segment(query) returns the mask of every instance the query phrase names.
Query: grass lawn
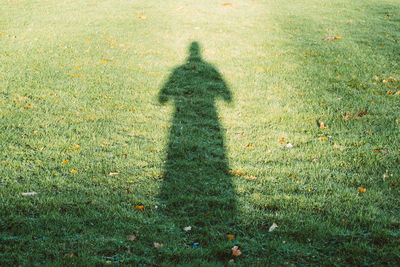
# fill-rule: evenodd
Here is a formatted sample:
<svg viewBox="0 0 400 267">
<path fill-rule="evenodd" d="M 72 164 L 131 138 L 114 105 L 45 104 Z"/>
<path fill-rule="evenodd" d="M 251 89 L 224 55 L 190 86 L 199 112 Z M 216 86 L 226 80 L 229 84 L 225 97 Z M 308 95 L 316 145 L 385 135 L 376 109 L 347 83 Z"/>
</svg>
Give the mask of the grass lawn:
<svg viewBox="0 0 400 267">
<path fill-rule="evenodd" d="M 253 266 L 278 265 L 400 265 L 400 260 L 400 2 L 396 0 L 279 1 L 275 0 L 192 1 L 64 0 L 0 0 L 0 265 L 101 265 L 105 264 L 218 266 L 223 265 Z"/>
</svg>

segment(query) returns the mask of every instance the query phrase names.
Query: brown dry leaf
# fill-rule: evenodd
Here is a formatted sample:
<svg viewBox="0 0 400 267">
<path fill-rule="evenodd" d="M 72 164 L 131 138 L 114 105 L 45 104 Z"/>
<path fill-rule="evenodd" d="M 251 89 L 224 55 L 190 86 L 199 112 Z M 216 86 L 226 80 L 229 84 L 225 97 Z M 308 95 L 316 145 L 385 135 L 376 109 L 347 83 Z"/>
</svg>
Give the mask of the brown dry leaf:
<svg viewBox="0 0 400 267">
<path fill-rule="evenodd" d="M 290 176 L 291 178 L 295 178 L 298 177 L 294 174 L 291 174 Z"/>
<path fill-rule="evenodd" d="M 346 119 L 346 121 L 353 118 L 353 115 L 346 113 L 345 114 L 343 117 L 345 121 Z"/>
<path fill-rule="evenodd" d="M 370 134 L 374 132 L 372 131 L 365 131 L 366 134 Z"/>
<path fill-rule="evenodd" d="M 400 95 L 400 90 L 398 91 L 393 95 Z"/>
<path fill-rule="evenodd" d="M 386 92 L 388 95 L 393 95 L 393 91 L 389 90 Z"/>
<path fill-rule="evenodd" d="M 130 241 L 134 241 L 136 238 L 137 237 L 133 234 L 129 235 L 128 234 L 127 239 Z"/>
<path fill-rule="evenodd" d="M 358 115 L 360 117 L 362 117 L 367 114 L 367 111 L 365 110 L 361 110 Z"/>
<path fill-rule="evenodd" d="M 155 248 L 163 248 L 163 243 L 153 242 L 155 243 L 153 243 Z"/>
<path fill-rule="evenodd" d="M 344 151 L 345 148 L 343 146 L 339 145 L 336 144 L 336 143 L 332 146 L 336 149 L 339 149 L 340 151 Z"/>
<path fill-rule="evenodd" d="M 232 250 L 232 256 L 237 257 L 241 255 L 242 253 L 239 249 L 239 247 L 237 246 L 233 246 L 231 250 Z"/>
<path fill-rule="evenodd" d="M 245 134 L 243 133 L 240 133 L 236 134 L 237 139 L 238 138 L 240 138 L 244 137 Z M 400 92 L 400 91 L 399 90 L 399 92 Z"/>
</svg>

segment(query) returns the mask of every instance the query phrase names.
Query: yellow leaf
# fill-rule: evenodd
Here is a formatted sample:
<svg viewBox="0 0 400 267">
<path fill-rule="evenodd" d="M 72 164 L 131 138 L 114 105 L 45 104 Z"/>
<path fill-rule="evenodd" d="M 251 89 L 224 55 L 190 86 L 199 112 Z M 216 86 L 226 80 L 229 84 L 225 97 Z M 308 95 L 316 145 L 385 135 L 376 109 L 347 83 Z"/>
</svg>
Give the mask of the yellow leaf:
<svg viewBox="0 0 400 267">
<path fill-rule="evenodd" d="M 76 169 L 72 169 L 70 172 L 73 174 L 76 174 L 78 171 Z"/>
<path fill-rule="evenodd" d="M 358 192 L 363 193 L 367 192 L 366 191 L 366 188 L 359 187 L 358 190 Z"/>
<path fill-rule="evenodd" d="M 65 164 L 69 162 L 69 160 L 66 160 L 62 161 L 62 164 Z"/>
<path fill-rule="evenodd" d="M 108 60 L 103 58 L 102 61 L 103 63 L 107 63 L 108 61 Z"/>
<path fill-rule="evenodd" d="M 254 148 L 254 145 L 251 143 L 249 143 L 246 147 L 247 149 Z"/>
<path fill-rule="evenodd" d="M 25 109 L 32 109 L 34 106 L 34 104 L 27 104 L 29 105 L 25 105 L 24 108 Z"/>
<path fill-rule="evenodd" d="M 232 234 L 227 234 L 226 237 L 230 240 L 236 239 L 234 238 L 236 237 Z"/>
<path fill-rule="evenodd" d="M 285 138 L 282 138 L 278 141 L 281 143 L 285 143 L 286 142 Z"/>
<path fill-rule="evenodd" d="M 141 211 L 143 210 L 144 206 L 141 204 L 139 204 L 135 206 L 135 209 Z"/>
<path fill-rule="evenodd" d="M 80 145 L 76 145 L 71 148 L 73 149 L 79 149 L 80 147 Z"/>
</svg>

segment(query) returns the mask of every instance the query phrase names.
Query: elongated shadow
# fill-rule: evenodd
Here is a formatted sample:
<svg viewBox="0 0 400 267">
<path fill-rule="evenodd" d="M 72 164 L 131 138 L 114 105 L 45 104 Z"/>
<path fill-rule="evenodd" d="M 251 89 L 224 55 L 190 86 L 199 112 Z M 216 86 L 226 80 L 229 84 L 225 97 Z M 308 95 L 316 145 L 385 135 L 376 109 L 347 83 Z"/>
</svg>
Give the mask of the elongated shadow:
<svg viewBox="0 0 400 267">
<path fill-rule="evenodd" d="M 161 90 L 158 95 L 160 103 L 165 103 L 171 98 L 175 106 L 172 124 L 169 135 L 169 141 L 166 161 L 164 169 L 164 181 L 160 193 L 160 198 L 163 205 L 162 213 L 166 221 L 181 229 L 191 225 L 191 230 L 185 233 L 186 244 L 207 248 L 212 248 L 220 238 L 226 239 L 225 233 L 229 232 L 234 220 L 236 211 L 236 203 L 226 156 L 226 150 L 224 144 L 224 135 L 219 122 L 215 102 L 216 98 L 220 97 L 229 102 L 232 101 L 232 96 L 226 84 L 216 68 L 202 59 L 198 42 L 192 42 L 189 49 L 189 56 L 184 64 L 174 69 L 168 80 Z"/>
</svg>

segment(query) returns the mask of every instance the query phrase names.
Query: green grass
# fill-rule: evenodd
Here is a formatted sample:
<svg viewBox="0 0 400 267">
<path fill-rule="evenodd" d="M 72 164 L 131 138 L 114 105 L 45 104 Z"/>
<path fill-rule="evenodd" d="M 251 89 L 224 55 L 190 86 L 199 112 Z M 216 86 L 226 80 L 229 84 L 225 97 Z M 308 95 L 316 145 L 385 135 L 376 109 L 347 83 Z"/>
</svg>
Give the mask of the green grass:
<svg viewBox="0 0 400 267">
<path fill-rule="evenodd" d="M 162 265 L 332 265 L 400 265 L 399 221 L 400 147 L 400 69 L 400 8 L 397 0 L 371 1 L 312 1 L 236 0 L 228 7 L 217 1 L 146 1 L 108 0 L 100 1 L 0 0 L 0 208 L 0 265 L 101 265 L 105 264 Z M 189 57 L 189 48 L 194 41 L 200 45 L 197 58 Z M 243 255 L 233 258 L 231 248 L 238 245 Z M 267 231 L 274 221 L 279 226 L 273 232 Z M 322 40 L 330 36 L 342 37 L 332 41 Z M 163 243 L 163 248 L 155 248 L 153 242 Z M 30 191 L 38 192 L 33 196 L 21 196 Z M 137 237 L 133 242 L 126 238 L 133 234 Z M 232 241 L 226 237 L 228 233 L 236 236 Z M 134 207 L 143 204 L 143 211 Z M 322 121 L 327 128 L 319 128 Z"/>
</svg>

